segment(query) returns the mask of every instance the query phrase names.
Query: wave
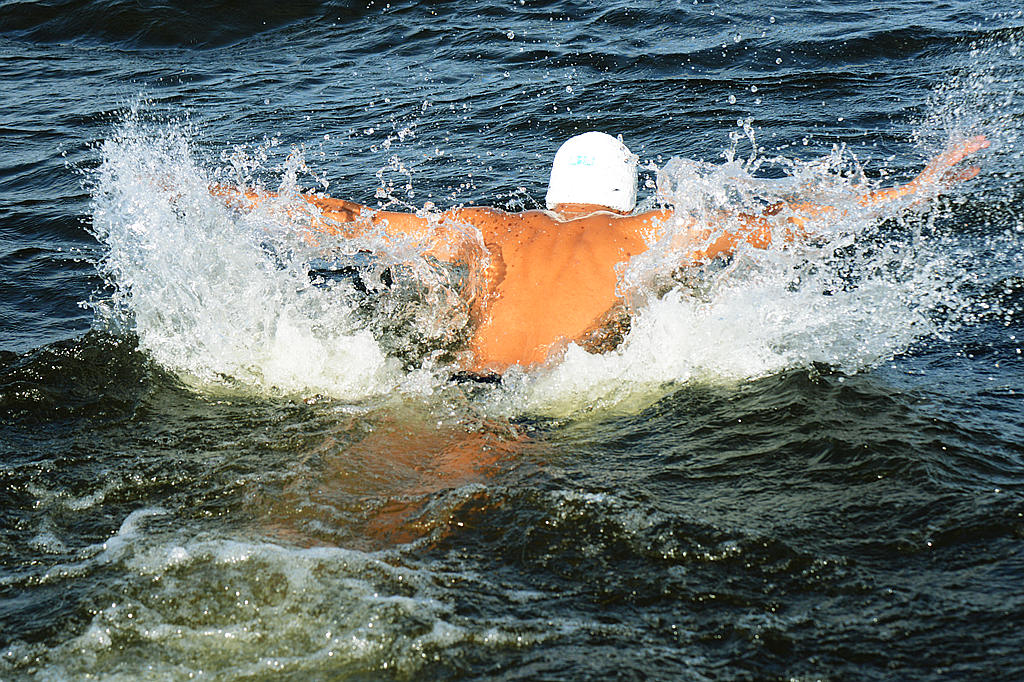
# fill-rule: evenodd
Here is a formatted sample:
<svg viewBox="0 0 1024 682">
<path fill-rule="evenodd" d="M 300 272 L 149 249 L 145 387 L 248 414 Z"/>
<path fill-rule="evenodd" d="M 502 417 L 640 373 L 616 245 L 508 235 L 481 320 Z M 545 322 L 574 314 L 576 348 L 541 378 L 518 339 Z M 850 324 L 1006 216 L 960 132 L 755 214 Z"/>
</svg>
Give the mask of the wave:
<svg viewBox="0 0 1024 682">
<path fill-rule="evenodd" d="M 111 43 L 127 47 L 207 47 L 227 44 L 308 18 L 354 19 L 367 11 L 367 3 L 339 0 L 332 2 L 305 0 L 284 3 L 265 0 L 242 2 L 235 0 L 205 0 L 187 3 L 141 3 L 130 0 L 55 0 L 46 2 L 11 2 L 0 5 L 0 33 L 40 42 L 74 42 L 78 41 Z"/>
</svg>

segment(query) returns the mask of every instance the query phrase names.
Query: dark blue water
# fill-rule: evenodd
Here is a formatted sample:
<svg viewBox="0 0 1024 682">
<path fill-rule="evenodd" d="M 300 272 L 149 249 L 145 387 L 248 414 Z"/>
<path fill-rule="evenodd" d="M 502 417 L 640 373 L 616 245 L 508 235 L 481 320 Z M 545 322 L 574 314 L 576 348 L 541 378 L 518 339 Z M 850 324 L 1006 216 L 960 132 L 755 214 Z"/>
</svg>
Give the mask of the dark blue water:
<svg viewBox="0 0 1024 682">
<path fill-rule="evenodd" d="M 1011 2 L 801 2 L 773 8 L 746 2 L 202 2 L 181 9 L 153 2 L 0 2 L 0 459 L 0 677 L 54 679 L 1013 679 L 1024 675 L 1024 386 L 1021 236 L 1024 232 L 1024 14 Z M 520 210 L 541 205 L 551 156 L 566 136 L 592 128 L 620 135 L 642 159 L 643 205 L 757 205 L 757 195 L 839 198 L 857 189 L 906 181 L 950 141 L 985 133 L 979 177 L 921 205 L 850 217 L 806 247 L 741 252 L 728 262 L 679 271 L 660 251 L 622 272 L 634 319 L 621 347 L 598 356 L 572 348 L 545 368 L 511 372 L 499 386 L 449 383 L 466 339 L 459 275 L 408 253 L 365 254 L 342 242 L 317 250 L 297 240 L 294 215 L 232 215 L 204 192 L 212 181 L 292 191 L 297 186 L 392 209 L 477 204 Z"/>
</svg>

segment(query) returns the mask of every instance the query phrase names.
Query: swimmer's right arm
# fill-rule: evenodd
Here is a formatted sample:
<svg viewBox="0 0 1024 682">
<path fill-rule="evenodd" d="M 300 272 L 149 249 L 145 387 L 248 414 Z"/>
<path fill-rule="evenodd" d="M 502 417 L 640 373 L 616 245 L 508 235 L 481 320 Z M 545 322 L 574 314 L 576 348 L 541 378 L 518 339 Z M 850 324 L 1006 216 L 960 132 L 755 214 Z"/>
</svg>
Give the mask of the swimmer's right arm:
<svg viewBox="0 0 1024 682">
<path fill-rule="evenodd" d="M 738 214 L 739 228 L 725 233 L 703 251 L 695 255 L 707 259 L 733 252 L 739 244 L 745 242 L 757 248 L 767 248 L 772 242 L 773 232 L 770 217 L 784 214 L 786 223 L 782 231 L 782 237 L 787 242 L 794 242 L 811 237 L 821 222 L 842 217 L 846 212 L 835 207 L 804 202 L 796 203 L 782 202 L 766 208 L 761 216 Z M 903 186 L 873 191 L 861 196 L 856 203 L 865 208 L 880 206 L 898 199 L 935 189 L 940 189 L 975 177 L 980 169 L 974 166 L 954 172 L 953 168 L 968 156 L 989 146 L 989 141 L 982 135 L 978 135 L 951 147 L 933 159 L 916 178 Z"/>
<path fill-rule="evenodd" d="M 856 202 L 863 208 L 878 207 L 902 198 L 945 188 L 957 183 L 972 179 L 979 173 L 979 167 L 970 167 L 960 170 L 954 170 L 955 166 L 968 156 L 989 146 L 989 142 L 985 136 L 978 135 L 951 147 L 934 158 L 918 176 L 905 185 L 873 191 L 862 195 Z M 814 221 L 831 218 L 841 217 L 846 213 L 832 206 L 812 204 L 807 202 L 784 202 L 773 206 L 766 210 L 766 215 L 773 215 L 784 211 L 789 214 L 785 220 L 800 229 L 808 231 Z"/>
<path fill-rule="evenodd" d="M 689 262 L 706 262 L 718 257 L 731 255 L 743 244 L 766 250 L 780 233 L 771 217 L 780 210 L 775 207 L 770 207 L 761 215 L 723 211 L 708 223 L 700 222 L 691 217 L 683 218 L 669 209 L 662 209 L 638 215 L 634 229 L 640 234 L 656 234 L 671 220 L 685 220 L 684 224 L 676 227 L 677 233 L 672 242 L 672 248 L 679 251 Z M 789 222 L 781 229 L 781 236 L 787 242 L 794 242 L 810 236 L 801 225 Z"/>
</svg>

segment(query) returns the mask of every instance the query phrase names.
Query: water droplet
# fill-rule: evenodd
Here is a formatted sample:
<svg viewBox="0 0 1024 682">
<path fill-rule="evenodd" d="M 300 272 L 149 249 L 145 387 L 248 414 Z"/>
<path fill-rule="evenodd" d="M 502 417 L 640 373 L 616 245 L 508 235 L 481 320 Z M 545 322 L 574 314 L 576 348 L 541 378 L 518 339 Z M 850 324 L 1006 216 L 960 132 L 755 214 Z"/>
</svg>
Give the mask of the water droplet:
<svg viewBox="0 0 1024 682">
<path fill-rule="evenodd" d="M 731 94 L 728 98 L 728 102 L 731 104 L 736 104 L 737 100 L 736 96 Z"/>
<path fill-rule="evenodd" d="M 782 63 L 782 58 L 780 57 L 776 59 L 775 62 L 777 65 Z"/>
<path fill-rule="evenodd" d="M 515 37 L 515 32 L 512 30 L 508 30 L 506 33 L 506 37 L 510 40 L 514 39 Z"/>
<path fill-rule="evenodd" d="M 755 93 L 758 92 L 758 87 L 755 85 L 751 85 L 749 89 L 751 93 Z"/>
</svg>

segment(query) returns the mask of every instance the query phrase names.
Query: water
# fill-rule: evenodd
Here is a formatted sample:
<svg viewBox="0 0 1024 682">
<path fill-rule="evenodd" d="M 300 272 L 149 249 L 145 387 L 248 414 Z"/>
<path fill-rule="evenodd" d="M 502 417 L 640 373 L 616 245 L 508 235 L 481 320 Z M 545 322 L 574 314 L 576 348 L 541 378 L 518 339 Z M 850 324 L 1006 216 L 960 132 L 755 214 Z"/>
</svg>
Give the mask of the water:
<svg viewBox="0 0 1024 682">
<path fill-rule="evenodd" d="M 274 3 L 204 3 L 187 10 L 93 1 L 0 4 L 0 72 L 4 86 L 0 207 L 0 458 L 0 677 L 7 679 L 431 679 L 435 678 L 948 679 L 1021 676 L 1024 609 L 1024 442 L 1021 302 L 1022 14 L 1011 2 L 803 3 L 771 9 L 752 3 Z M 553 151 L 569 134 L 593 127 L 620 134 L 641 159 L 644 205 L 666 200 L 695 215 L 801 193 L 851 210 L 808 244 L 740 253 L 728 261 L 685 270 L 658 244 L 620 273 L 632 326 L 619 348 L 597 356 L 573 347 L 546 368 L 510 371 L 499 386 L 449 382 L 464 355 L 471 272 L 424 258 L 422 245 L 303 238 L 294 192 L 310 188 L 377 206 L 488 205 L 521 211 L 540 204 Z M 992 139 L 977 178 L 922 206 L 856 211 L 855 192 L 907 180 L 949 141 L 980 132 Z M 242 215 L 207 194 L 210 181 L 281 191 L 282 199 Z"/>
</svg>

